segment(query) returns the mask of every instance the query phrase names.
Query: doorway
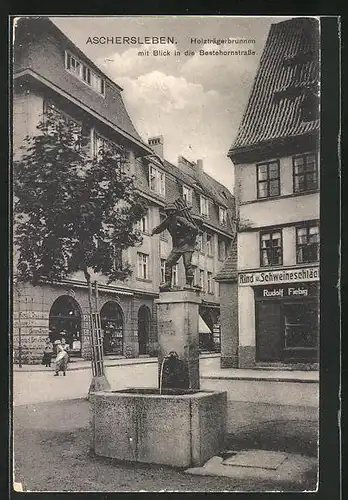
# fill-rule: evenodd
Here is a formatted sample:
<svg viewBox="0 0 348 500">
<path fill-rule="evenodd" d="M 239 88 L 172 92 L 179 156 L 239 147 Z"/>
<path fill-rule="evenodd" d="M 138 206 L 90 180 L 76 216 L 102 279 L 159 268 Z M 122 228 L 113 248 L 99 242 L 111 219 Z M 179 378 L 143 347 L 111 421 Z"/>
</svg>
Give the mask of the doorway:
<svg viewBox="0 0 348 500">
<path fill-rule="evenodd" d="M 151 319 L 151 314 L 149 308 L 144 305 L 139 308 L 138 314 L 138 337 L 139 351 L 139 355 L 144 355 L 149 353 L 149 338 Z"/>
<path fill-rule="evenodd" d="M 70 349 L 71 354 L 79 356 L 81 355 L 81 313 L 80 306 L 74 298 L 68 295 L 62 295 L 55 300 L 50 310 L 49 319 L 50 338 L 52 342 L 61 338 L 63 334 Z"/>
<path fill-rule="evenodd" d="M 110 354 L 123 355 L 123 346 L 124 324 L 124 318 L 122 309 L 118 303 L 109 300 L 102 308 L 100 312 L 102 333 L 103 335 L 103 344 L 104 354 Z"/>
</svg>

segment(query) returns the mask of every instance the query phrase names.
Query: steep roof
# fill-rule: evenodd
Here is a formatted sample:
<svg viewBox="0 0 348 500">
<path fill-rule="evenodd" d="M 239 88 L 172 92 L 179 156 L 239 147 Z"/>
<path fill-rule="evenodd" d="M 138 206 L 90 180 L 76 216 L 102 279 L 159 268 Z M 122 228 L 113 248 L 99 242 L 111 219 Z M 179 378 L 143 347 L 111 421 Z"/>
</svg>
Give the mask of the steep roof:
<svg viewBox="0 0 348 500">
<path fill-rule="evenodd" d="M 222 265 L 219 271 L 213 278 L 217 281 L 232 281 L 236 280 L 238 275 L 237 268 L 237 238 L 235 237 L 231 246 L 230 252 L 228 256 Z"/>
<path fill-rule="evenodd" d="M 199 174 L 195 173 L 191 175 L 166 160 L 163 160 L 163 166 L 166 171 L 182 181 L 189 186 L 199 188 L 218 203 L 224 207 L 233 208 L 234 206 L 234 198 L 231 192 L 223 185 L 204 171 Z"/>
<path fill-rule="evenodd" d="M 304 121 L 301 112 L 301 106 L 308 95 L 308 91 L 314 94 L 318 86 L 319 62 L 318 21 L 313 18 L 297 18 L 271 25 L 270 30 L 260 62 L 246 109 L 235 140 L 230 149 L 229 155 L 243 148 L 263 143 L 267 141 L 305 134 L 319 129 L 319 119 Z"/>
<path fill-rule="evenodd" d="M 128 113 L 121 94 L 122 89 L 114 82 L 99 68 L 47 17 L 30 17 L 19 19 L 15 33 L 15 43 L 14 74 L 27 69 L 33 70 L 37 74 L 77 99 L 83 104 L 106 119 L 112 124 L 143 144 L 146 150 L 150 149 L 144 142 L 136 130 Z M 106 97 L 100 95 L 83 82 L 67 71 L 63 70 L 64 64 L 65 50 L 69 50 L 77 56 L 107 82 Z M 50 43 L 48 35 L 59 43 Z"/>
</svg>

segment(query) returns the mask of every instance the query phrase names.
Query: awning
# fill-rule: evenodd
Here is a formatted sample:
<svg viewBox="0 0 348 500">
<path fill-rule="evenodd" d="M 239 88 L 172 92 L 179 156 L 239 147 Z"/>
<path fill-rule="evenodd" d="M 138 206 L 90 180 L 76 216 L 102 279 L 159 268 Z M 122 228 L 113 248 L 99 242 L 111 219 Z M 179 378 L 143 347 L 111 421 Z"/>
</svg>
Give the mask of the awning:
<svg viewBox="0 0 348 500">
<path fill-rule="evenodd" d="M 205 322 L 201 316 L 199 314 L 199 333 L 212 333 L 210 329 Z"/>
</svg>

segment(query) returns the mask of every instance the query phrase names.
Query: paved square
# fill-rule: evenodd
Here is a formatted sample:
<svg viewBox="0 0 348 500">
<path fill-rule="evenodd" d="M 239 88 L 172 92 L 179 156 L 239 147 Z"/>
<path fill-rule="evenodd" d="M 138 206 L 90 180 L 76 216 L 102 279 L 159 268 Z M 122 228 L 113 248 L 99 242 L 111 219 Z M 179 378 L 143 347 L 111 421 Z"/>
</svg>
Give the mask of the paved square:
<svg viewBox="0 0 348 500">
<path fill-rule="evenodd" d="M 261 450 L 249 450 L 245 451 L 242 451 L 231 457 L 225 459 L 222 463 L 223 465 L 227 465 L 245 467 L 254 467 L 258 468 L 275 470 L 287 459 L 287 454 L 282 452 L 278 452 Z"/>
</svg>

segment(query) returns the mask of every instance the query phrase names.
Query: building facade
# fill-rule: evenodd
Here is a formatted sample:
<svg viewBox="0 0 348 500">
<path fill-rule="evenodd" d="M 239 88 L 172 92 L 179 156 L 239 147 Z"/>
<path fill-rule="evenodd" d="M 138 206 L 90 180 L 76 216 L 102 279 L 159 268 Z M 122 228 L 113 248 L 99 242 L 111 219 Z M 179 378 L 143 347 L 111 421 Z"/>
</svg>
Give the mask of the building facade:
<svg viewBox="0 0 348 500">
<path fill-rule="evenodd" d="M 238 286 L 238 322 L 233 341 L 235 366 L 251 367 L 265 363 L 314 363 L 318 362 L 319 322 L 319 103 L 318 97 L 319 65 L 318 22 L 313 19 L 298 18 L 272 25 L 260 62 L 250 97 L 236 138 L 228 154 L 235 166 L 235 191 L 239 214 L 239 226 L 237 238 L 238 264 L 237 272 L 227 264 L 217 277 L 221 285 Z"/>
<path fill-rule="evenodd" d="M 171 248 L 170 234 L 150 236 L 152 229 L 164 218 L 164 205 L 181 195 L 197 214 L 203 215 L 204 222 L 193 261 L 196 268 L 196 284 L 202 287 L 201 321 L 212 333 L 202 339 L 202 346 L 216 348 L 219 342 L 219 286 L 212 279 L 228 253 L 234 229 L 235 209 L 234 198 L 228 190 L 205 173 L 201 161 L 191 162 L 180 156 L 176 167 L 163 158 L 163 137 L 153 137 L 146 144 L 135 129 L 123 103 L 120 87 L 108 77 L 47 18 L 28 18 L 19 20 L 15 29 L 13 72 L 13 157 L 17 159 L 25 136 L 35 134 L 37 125 L 48 112 L 76 123 L 92 156 L 97 153 L 101 145 L 109 143 L 126 151 L 130 172 L 135 175 L 137 188 L 148 205 L 148 214 L 138 223 L 144 239 L 139 247 L 127 249 L 121 257 L 132 264 L 133 272 L 127 281 L 108 284 L 106 278 L 100 275 L 92 275 L 92 281 L 97 281 L 99 290 L 99 308 L 102 323 L 104 354 L 109 355 L 155 355 L 157 351 L 157 312 L 154 302 L 164 276 L 165 262 Z M 45 339 L 50 331 L 53 336 L 64 330 L 72 351 L 87 359 L 91 355 L 89 327 L 87 287 L 82 273 L 76 273 L 65 280 L 55 283 L 43 282 L 36 286 L 16 282 L 15 261 L 14 257 L 13 330 L 13 348 L 16 362 L 20 356 L 23 363 L 35 363 L 40 361 Z M 173 276 L 173 288 L 184 285 L 184 265 L 179 262 Z M 217 334 L 214 344 L 213 331 Z"/>
</svg>

